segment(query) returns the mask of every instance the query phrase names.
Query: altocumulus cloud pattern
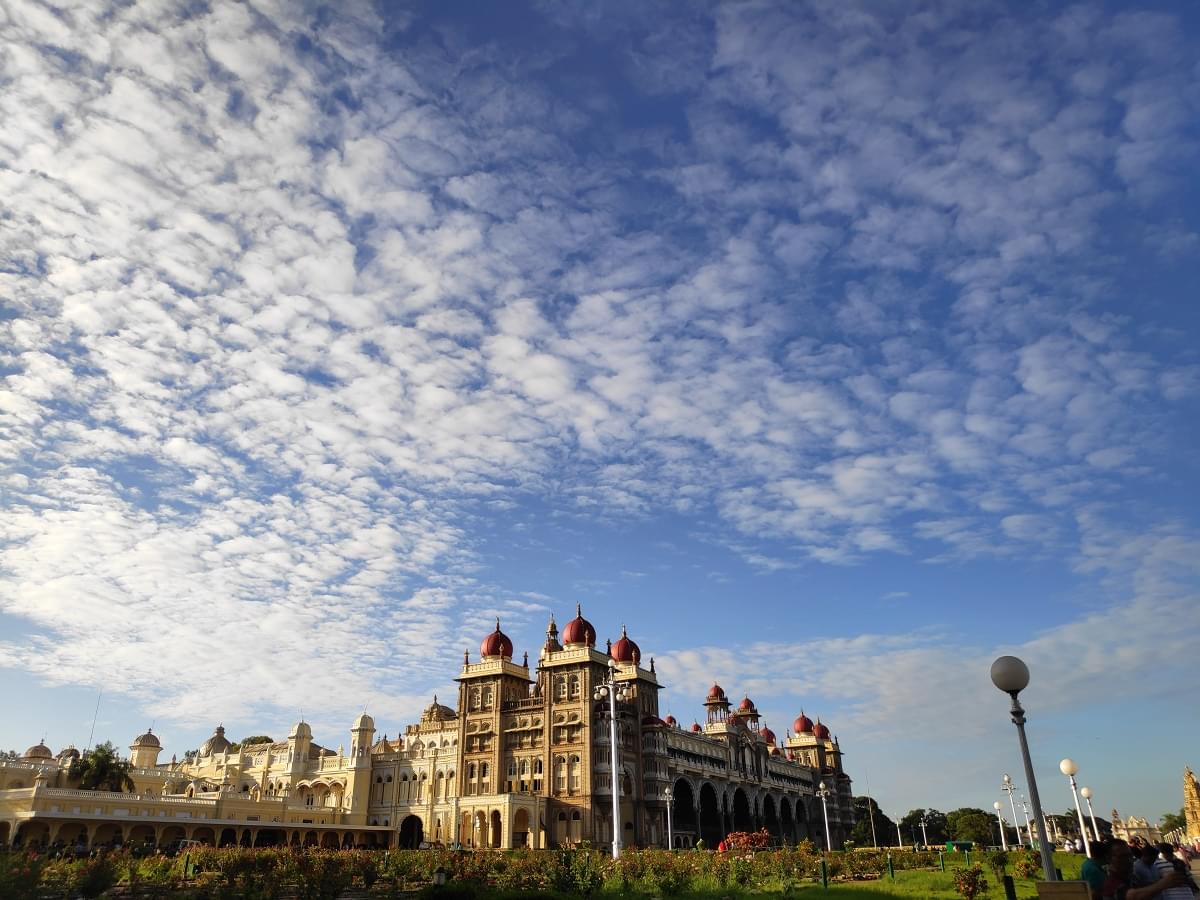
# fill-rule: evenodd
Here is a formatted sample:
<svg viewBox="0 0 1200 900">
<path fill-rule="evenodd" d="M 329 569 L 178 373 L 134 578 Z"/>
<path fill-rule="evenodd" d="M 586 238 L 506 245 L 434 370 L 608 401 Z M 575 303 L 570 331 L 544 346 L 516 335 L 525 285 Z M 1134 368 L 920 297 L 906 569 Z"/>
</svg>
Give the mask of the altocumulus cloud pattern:
<svg viewBox="0 0 1200 900">
<path fill-rule="evenodd" d="M 1195 429 L 1194 319 L 1175 303 L 1200 251 L 1193 212 L 1198 83 L 1186 33 L 1170 14 L 976 4 L 603 4 L 498 5 L 472 20 L 424 7 L 256 3 L 5 3 L 0 9 L 0 452 L 4 461 L 0 525 L 0 664 L 61 684 L 106 684 L 174 717 L 270 715 L 305 692 L 321 693 L 348 711 L 370 696 L 376 716 L 412 714 L 496 612 L 535 639 L 551 608 L 567 613 L 576 599 L 490 570 L 494 534 L 535 508 L 579 535 L 664 518 L 678 542 L 727 551 L 758 578 L 833 565 L 849 571 L 894 560 L 953 566 L 1037 559 L 1097 587 L 1090 604 L 1009 634 L 1053 666 L 1066 703 L 1099 671 L 1116 635 L 1134 672 L 1195 643 L 1196 514 L 1165 496 Z M 859 621 L 812 642 L 784 636 L 736 648 L 719 629 L 659 640 L 660 668 L 680 698 L 712 676 L 771 692 L 767 670 L 840 703 L 847 726 L 885 727 L 899 708 L 925 722 L 905 674 L 951 683 L 992 649 L 981 639 L 954 651 L 928 630 L 880 638 Z M 1141 644 L 1137 626 L 1147 609 L 1181 612 L 1180 627 Z M 928 727 L 975 720 L 976 693 L 941 711 Z M 910 583 L 880 586 L 894 603 L 918 599 Z"/>
</svg>

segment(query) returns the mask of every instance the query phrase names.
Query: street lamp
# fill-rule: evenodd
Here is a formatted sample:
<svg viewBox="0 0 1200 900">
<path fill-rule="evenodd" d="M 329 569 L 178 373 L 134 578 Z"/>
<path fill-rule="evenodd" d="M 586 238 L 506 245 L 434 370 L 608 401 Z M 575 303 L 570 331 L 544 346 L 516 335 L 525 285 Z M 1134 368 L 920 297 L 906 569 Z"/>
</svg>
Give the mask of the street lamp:
<svg viewBox="0 0 1200 900">
<path fill-rule="evenodd" d="M 1094 839 L 1099 843 L 1100 837 L 1091 801 L 1092 793 L 1090 787 L 1085 786 L 1080 789 L 1079 793 L 1086 801 L 1092 823 Z"/>
<path fill-rule="evenodd" d="M 902 832 L 900 821 L 898 818 L 896 827 L 898 835 L 900 849 L 903 850 L 904 848 Z"/>
<path fill-rule="evenodd" d="M 616 662 L 610 657 L 608 661 L 608 677 L 594 689 L 594 699 L 598 702 L 608 698 L 610 719 L 610 757 L 612 800 L 612 818 L 613 832 L 612 853 L 613 859 L 619 859 L 621 848 L 621 829 L 618 787 L 618 753 L 616 703 L 618 699 L 624 701 L 628 696 L 628 686 L 616 683 Z"/>
<path fill-rule="evenodd" d="M 1010 805 L 1014 821 L 1014 826 L 1018 840 L 1018 844 L 1023 847 L 1023 842 L 1019 826 L 1019 820 L 1016 813 L 1015 806 L 1014 793 L 1015 787 L 1010 776 L 1006 773 L 1003 777 L 1002 784 L 1002 788 L 1008 795 L 1010 801 Z"/>
<path fill-rule="evenodd" d="M 1026 825 L 1027 833 L 1030 844 L 1030 849 L 1033 850 L 1033 838 L 1031 822 L 1029 810 L 1024 798 L 1022 798 L 1022 809 Z"/>
<path fill-rule="evenodd" d="M 928 850 L 929 845 L 926 828 L 927 820 L 927 815 L 923 812 L 920 820 L 922 835 L 923 847 Z"/>
<path fill-rule="evenodd" d="M 994 801 L 993 806 L 997 816 L 1002 841 L 1002 849 L 1006 852 L 1008 849 L 1005 831 L 1005 826 L 1001 814 L 1002 804 L 998 801 Z"/>
<path fill-rule="evenodd" d="M 1024 727 L 1026 719 L 1018 698 L 1019 693 L 1028 685 L 1030 677 L 1028 668 L 1022 660 L 1012 656 L 1001 656 L 994 661 L 990 670 L 990 677 L 997 688 L 1010 695 L 1012 703 L 1010 712 L 1012 720 L 1018 731 L 1020 745 L 1035 817 L 1040 822 L 1044 820 Z M 1057 881 L 1053 859 L 1045 834 L 1039 844 L 1045 881 Z"/>
<path fill-rule="evenodd" d="M 1076 784 L 1075 775 L 1078 771 L 1078 766 L 1070 757 L 1060 761 L 1060 771 L 1069 778 L 1078 818 L 1081 836 L 1083 841 L 1086 855 L 1091 856 L 1089 841 Z"/>
<path fill-rule="evenodd" d="M 815 794 L 821 798 L 823 807 L 827 853 L 831 851 L 831 843 L 827 803 L 827 799 L 831 793 L 825 782 L 821 781 Z"/>
<path fill-rule="evenodd" d="M 673 849 L 672 807 L 673 792 L 670 786 L 666 786 L 663 796 L 666 802 L 667 810 L 667 846 L 668 850 Z"/>
</svg>

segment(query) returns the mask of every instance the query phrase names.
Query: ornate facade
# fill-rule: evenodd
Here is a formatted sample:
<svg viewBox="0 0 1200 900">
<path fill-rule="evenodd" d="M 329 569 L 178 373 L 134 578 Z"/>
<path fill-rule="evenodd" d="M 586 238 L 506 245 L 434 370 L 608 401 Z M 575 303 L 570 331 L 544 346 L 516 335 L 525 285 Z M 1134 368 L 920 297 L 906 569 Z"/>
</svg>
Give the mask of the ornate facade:
<svg viewBox="0 0 1200 900">
<path fill-rule="evenodd" d="M 1190 767 L 1185 767 L 1183 779 L 1183 806 L 1186 828 L 1186 838 L 1192 842 L 1200 842 L 1200 786 Z"/>
<path fill-rule="evenodd" d="M 349 730 L 349 750 L 320 747 L 304 721 L 294 726 L 286 741 L 234 746 L 220 728 L 194 753 L 161 764 L 159 739 L 149 731 L 131 744 L 131 794 L 76 790 L 67 777 L 75 749 L 55 755 L 41 743 L 18 760 L 0 763 L 0 843 L 93 843 L 192 840 L 216 844 L 317 844 L 325 846 L 417 846 L 426 841 L 486 848 L 609 845 L 613 838 L 612 791 L 618 790 L 622 842 L 628 846 L 667 846 L 669 821 L 673 846 L 686 848 L 701 839 L 712 848 L 729 832 L 768 829 L 781 844 L 808 838 L 824 843 L 824 814 L 817 787 L 824 781 L 832 845 L 841 846 L 853 824 L 851 781 L 842 768 L 840 747 L 826 725 L 800 714 L 782 743 L 765 724 L 748 696 L 735 706 L 715 683 L 703 699 L 704 717 L 685 729 L 673 717 L 659 718 L 659 689 L 653 658 L 644 667 L 639 646 L 624 633 L 603 652 L 596 650 L 596 630 L 579 612 L 560 635 L 552 618 L 535 669 L 513 662 L 513 642 L 497 627 L 482 642 L 478 662 L 465 653 L 458 681 L 457 709 L 434 702 L 393 741 L 377 736 L 373 719 L 363 712 Z M 596 700 L 596 689 L 609 679 L 621 689 L 617 710 L 619 757 L 616 778 L 611 768 L 609 703 Z"/>
</svg>

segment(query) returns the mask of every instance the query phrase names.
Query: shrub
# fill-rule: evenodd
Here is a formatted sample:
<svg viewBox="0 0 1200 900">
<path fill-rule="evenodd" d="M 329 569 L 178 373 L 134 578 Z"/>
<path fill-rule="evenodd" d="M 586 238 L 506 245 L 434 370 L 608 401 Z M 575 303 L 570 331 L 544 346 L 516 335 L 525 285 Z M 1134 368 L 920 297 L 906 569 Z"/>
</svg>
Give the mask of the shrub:
<svg viewBox="0 0 1200 900">
<path fill-rule="evenodd" d="M 957 892 L 967 900 L 973 900 L 977 897 L 986 896 L 988 889 L 988 884 L 982 866 L 977 863 L 965 868 L 959 869 L 954 873 L 955 888 Z"/>
<path fill-rule="evenodd" d="M 31 900 L 37 896 L 39 883 L 44 865 L 44 858 L 35 853 L 0 853 L 0 896 L 14 900 Z"/>
<path fill-rule="evenodd" d="M 1031 851 L 1026 851 L 1016 855 L 1014 862 L 1014 871 L 1017 876 L 1027 879 L 1036 879 L 1041 873 L 1041 866 L 1039 856 Z"/>
<path fill-rule="evenodd" d="M 85 860 L 75 869 L 72 888 L 85 898 L 96 898 L 115 885 L 117 880 L 117 869 L 113 859 L 105 852 Z"/>
<path fill-rule="evenodd" d="M 1007 852 L 1003 850 L 995 850 L 989 852 L 986 857 L 988 863 L 998 881 L 1002 879 L 1005 873 L 1009 861 L 1009 857 Z"/>
</svg>

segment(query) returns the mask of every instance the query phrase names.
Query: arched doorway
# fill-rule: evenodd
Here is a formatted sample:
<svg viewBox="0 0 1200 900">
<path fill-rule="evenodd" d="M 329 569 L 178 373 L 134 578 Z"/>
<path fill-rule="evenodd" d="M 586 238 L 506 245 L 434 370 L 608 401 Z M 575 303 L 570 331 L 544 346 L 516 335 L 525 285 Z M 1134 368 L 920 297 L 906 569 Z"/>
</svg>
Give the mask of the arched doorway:
<svg viewBox="0 0 1200 900">
<path fill-rule="evenodd" d="M 218 847 L 229 847 L 236 846 L 237 842 L 237 836 L 234 828 L 226 828 L 221 831 Z"/>
<path fill-rule="evenodd" d="M 398 844 L 401 849 L 418 849 L 423 839 L 423 824 L 420 818 L 414 815 L 407 815 L 401 823 Z"/>
<path fill-rule="evenodd" d="M 533 845 L 530 839 L 529 813 L 524 809 L 518 809 L 514 818 L 513 827 L 513 847 L 528 847 Z"/>
<path fill-rule="evenodd" d="M 732 808 L 733 831 L 742 832 L 753 832 L 753 819 L 750 811 L 748 799 L 745 793 L 740 787 L 734 791 Z"/>
<path fill-rule="evenodd" d="M 776 813 L 775 803 L 773 798 L 768 794 L 763 800 L 763 825 L 771 836 L 774 843 L 782 843 L 782 837 L 779 819 Z"/>
<path fill-rule="evenodd" d="M 715 849 L 724 836 L 724 830 L 716 793 L 711 783 L 705 782 L 700 788 L 699 821 L 700 836 L 709 849 Z"/>
<path fill-rule="evenodd" d="M 793 817 L 791 804 L 787 797 L 783 797 L 780 802 L 780 826 L 784 843 L 789 845 L 794 844 L 796 840 L 795 825 Z"/>
<path fill-rule="evenodd" d="M 6 846 L 8 844 L 10 837 L 10 824 L 6 821 L 0 821 L 0 847 Z"/>
<path fill-rule="evenodd" d="M 14 842 L 14 846 L 29 848 L 43 849 L 49 843 L 49 827 L 47 823 L 39 821 L 28 821 L 18 825 Z"/>
<path fill-rule="evenodd" d="M 796 800 L 794 813 L 796 821 L 797 840 L 812 840 L 812 835 L 810 827 L 808 812 L 804 800 L 800 798 Z"/>
<path fill-rule="evenodd" d="M 678 847 L 692 845 L 699 835 L 695 799 L 691 784 L 685 779 L 678 779 L 672 787 L 671 813 L 674 845 Z"/>
<path fill-rule="evenodd" d="M 491 814 L 491 834 L 490 847 L 499 849 L 502 845 L 502 818 L 499 810 L 494 810 Z"/>
<path fill-rule="evenodd" d="M 488 847 L 488 830 L 486 812 L 479 811 L 475 814 L 473 832 L 473 845 L 477 847 Z"/>
</svg>

